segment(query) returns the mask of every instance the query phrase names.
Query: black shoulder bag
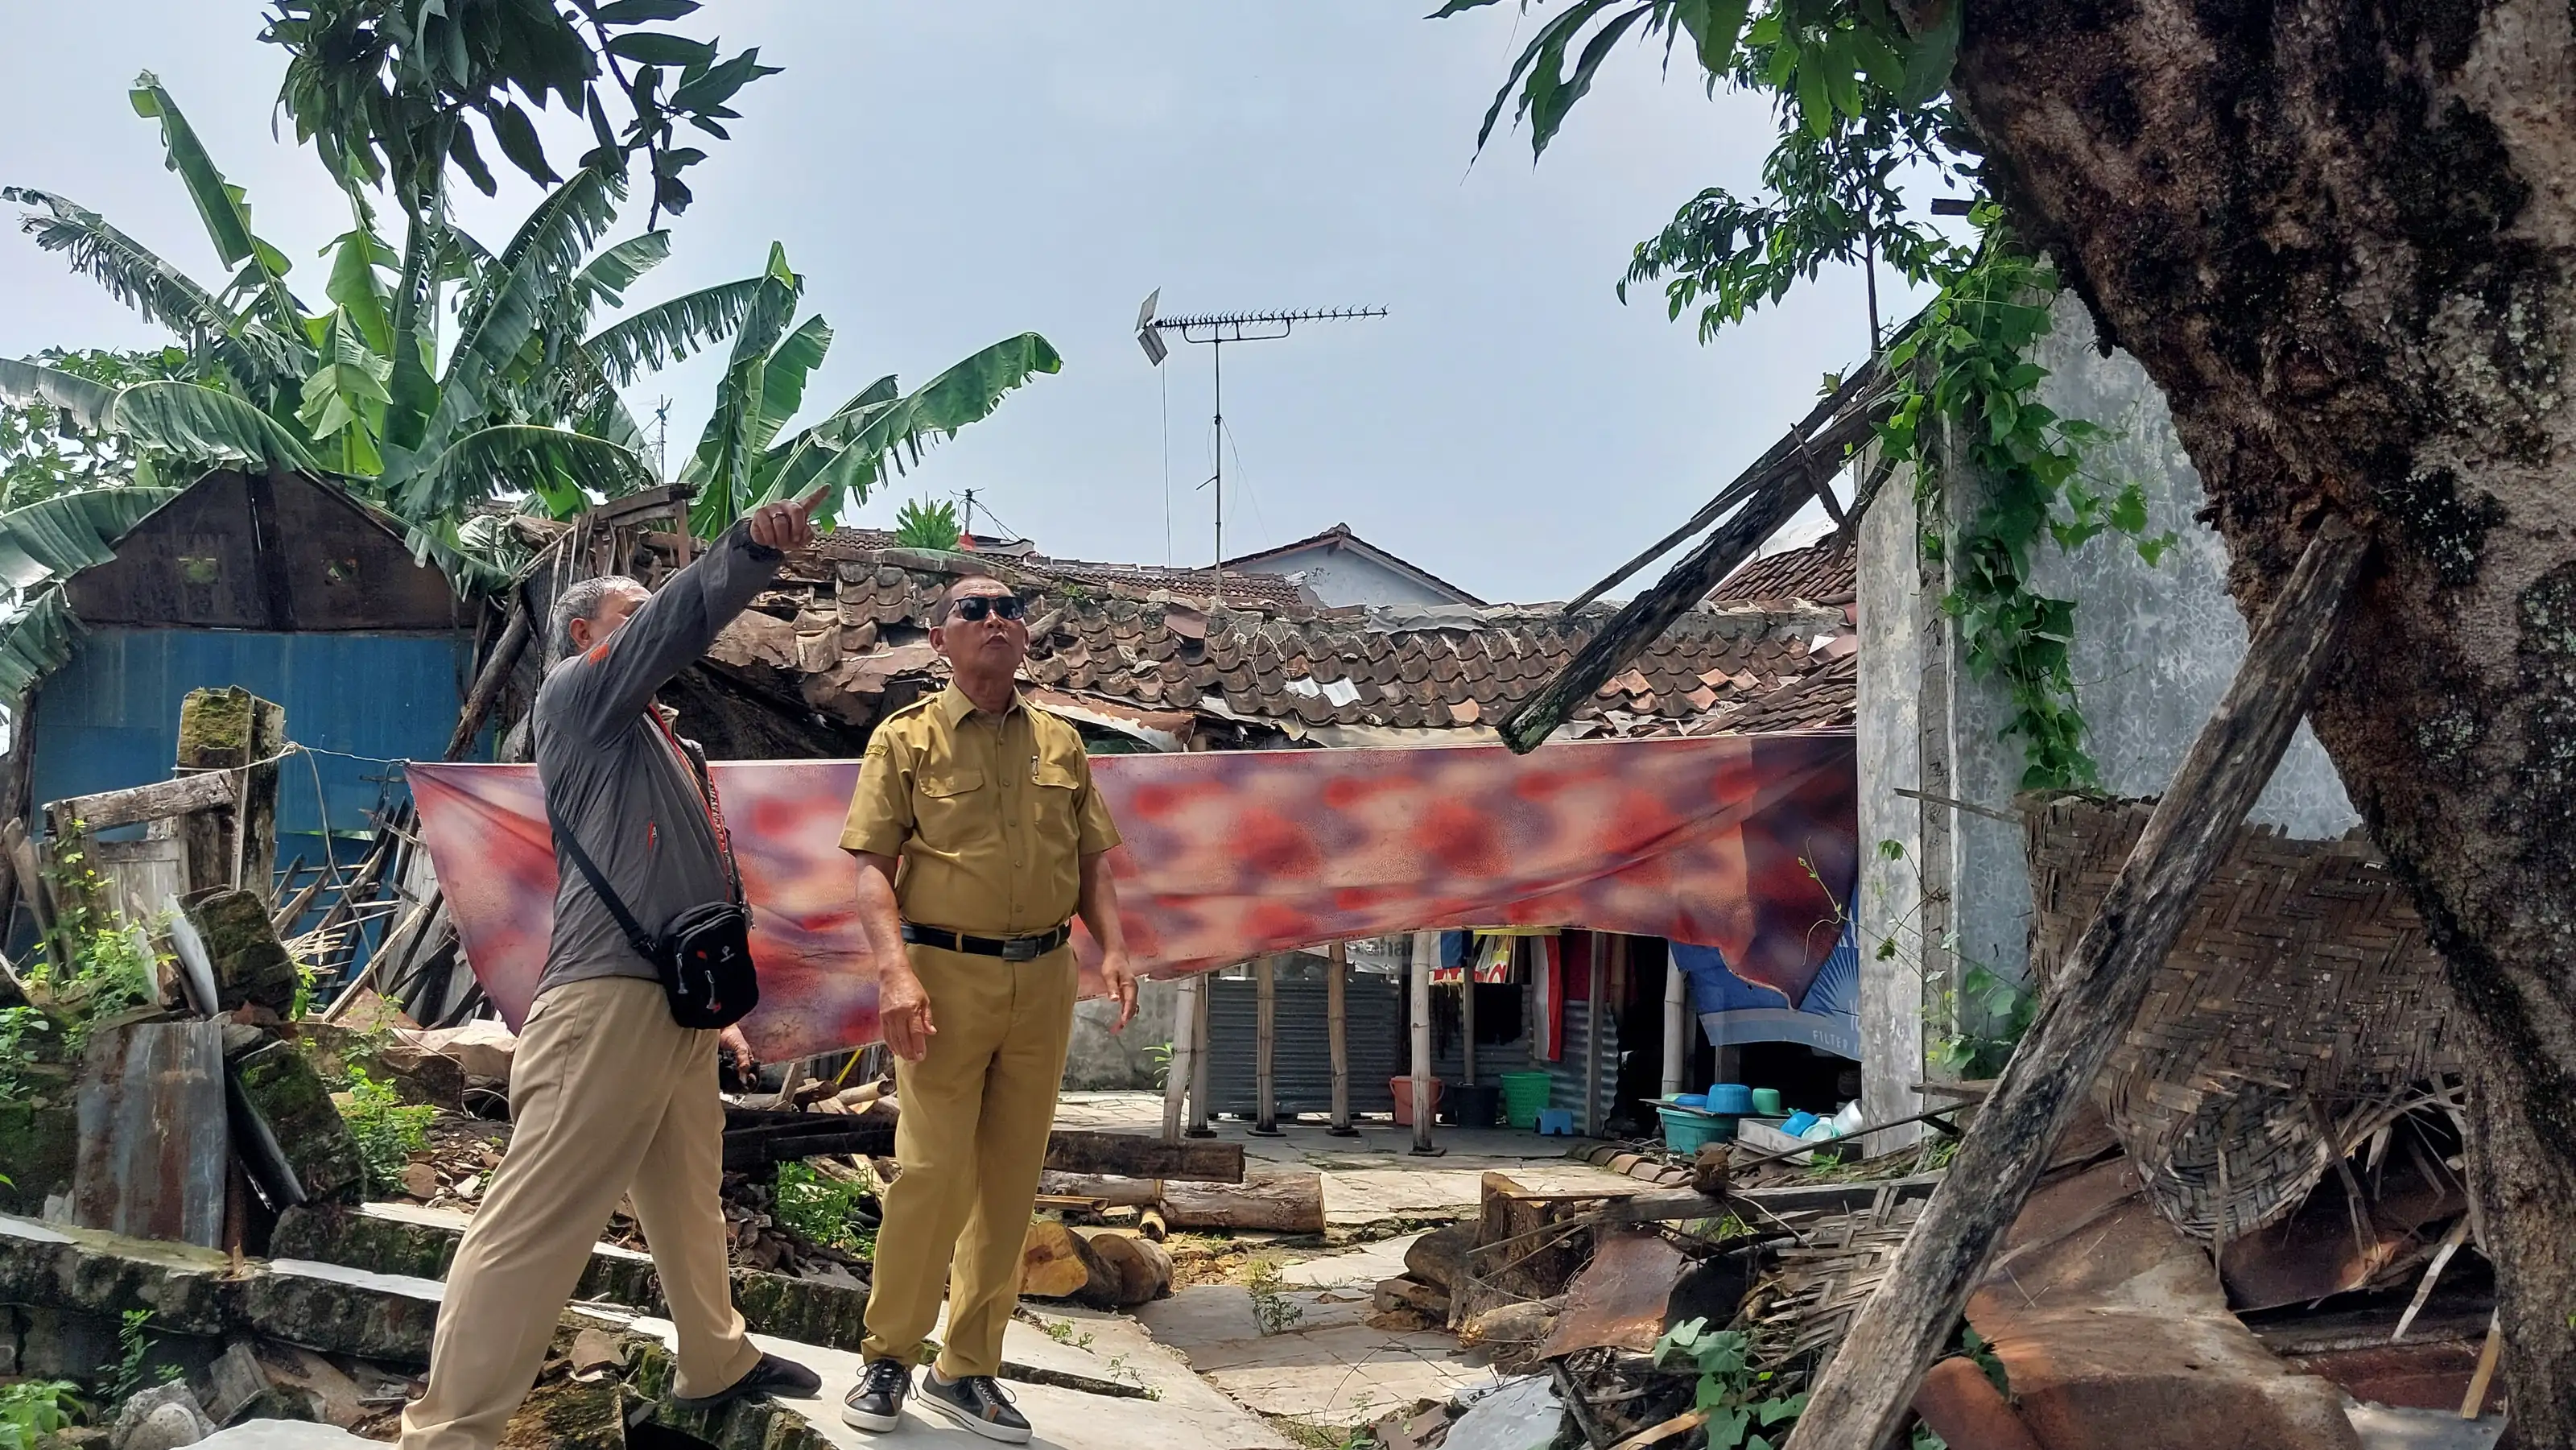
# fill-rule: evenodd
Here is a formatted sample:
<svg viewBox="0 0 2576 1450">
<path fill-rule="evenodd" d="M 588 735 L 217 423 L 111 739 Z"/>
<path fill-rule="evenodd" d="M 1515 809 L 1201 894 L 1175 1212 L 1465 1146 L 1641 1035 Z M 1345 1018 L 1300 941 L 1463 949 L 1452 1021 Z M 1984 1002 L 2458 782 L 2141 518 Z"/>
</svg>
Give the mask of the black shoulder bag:
<svg viewBox="0 0 2576 1450">
<path fill-rule="evenodd" d="M 693 907 L 678 916 L 659 940 L 648 935 L 582 848 L 575 835 L 554 816 L 550 799 L 547 806 L 550 828 L 636 951 L 657 968 L 674 1020 L 685 1029 L 723 1029 L 752 1012 L 759 998 L 756 970 L 749 945 L 750 918 L 739 873 L 710 777 L 690 752 L 681 750 L 701 787 L 732 888 L 731 900 Z"/>
</svg>

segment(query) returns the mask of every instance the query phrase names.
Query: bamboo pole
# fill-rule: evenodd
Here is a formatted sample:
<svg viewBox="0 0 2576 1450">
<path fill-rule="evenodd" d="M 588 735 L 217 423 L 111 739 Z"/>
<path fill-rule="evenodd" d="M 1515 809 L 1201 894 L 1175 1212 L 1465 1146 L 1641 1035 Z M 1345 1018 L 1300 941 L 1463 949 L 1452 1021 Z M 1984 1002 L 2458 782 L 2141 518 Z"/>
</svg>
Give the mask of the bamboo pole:
<svg viewBox="0 0 2576 1450">
<path fill-rule="evenodd" d="M 1214 1137 L 1210 1101 L 1210 1029 L 1212 981 L 1202 979 L 1200 991 L 1194 1004 L 1193 1051 L 1190 1080 L 1190 1122 L 1185 1131 L 1189 1137 Z"/>
<path fill-rule="evenodd" d="M 1186 1094 L 1194 1064 L 1194 1046 L 1192 1039 L 1196 1025 L 1196 1004 L 1203 987 L 1203 975 L 1193 974 L 1183 978 L 1179 984 L 1174 1020 L 1172 1049 L 1165 1071 L 1163 1139 L 1176 1143 L 1182 1138 Z"/>
<path fill-rule="evenodd" d="M 1431 1009 L 1431 975 L 1439 950 L 1439 932 L 1418 932 L 1413 935 L 1409 963 L 1410 1009 L 1410 1094 L 1413 1123 L 1413 1154 L 1429 1156 L 1438 1152 L 1433 1143 L 1432 1055 L 1430 1021 Z"/>
<path fill-rule="evenodd" d="M 2368 539 L 2339 517 L 2327 516 L 2265 616 L 2227 693 L 2201 731 L 1961 1146 L 1956 1160 L 1814 1389 L 1788 1450 L 1826 1450 L 1881 1444 L 1893 1435 L 1932 1356 L 1943 1343 L 2115 1043 L 2128 1028 L 2206 881 L 2274 770 L 2333 651 L 2344 606 L 2368 551 Z"/>
<path fill-rule="evenodd" d="M 1329 959 L 1327 979 L 1328 1036 L 1331 1061 L 1331 1116 L 1328 1135 L 1344 1137 L 1357 1136 L 1351 1121 L 1347 1040 L 1347 991 L 1348 955 L 1345 943 L 1333 942 L 1328 949 Z"/>
<path fill-rule="evenodd" d="M 1257 999 L 1256 1088 L 1256 1120 L 1250 1132 L 1264 1136 L 1280 1136 L 1276 1121 L 1275 1044 L 1276 1018 L 1275 954 L 1264 954 L 1255 964 Z"/>
</svg>

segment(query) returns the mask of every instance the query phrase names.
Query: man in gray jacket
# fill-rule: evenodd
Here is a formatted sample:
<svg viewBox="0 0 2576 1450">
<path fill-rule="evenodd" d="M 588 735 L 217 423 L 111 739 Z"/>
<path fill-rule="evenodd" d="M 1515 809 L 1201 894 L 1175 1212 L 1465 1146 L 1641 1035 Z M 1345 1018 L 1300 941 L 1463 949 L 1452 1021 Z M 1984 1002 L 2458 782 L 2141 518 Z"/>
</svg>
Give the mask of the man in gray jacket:
<svg viewBox="0 0 2576 1450">
<path fill-rule="evenodd" d="M 403 1413 L 404 1450 L 490 1450 L 530 1387 L 590 1250 L 622 1196 L 631 1196 L 678 1334 L 676 1393 L 690 1406 L 713 1406 L 752 1394 L 815 1395 L 821 1382 L 809 1369 L 758 1351 L 731 1305 L 726 1232 L 718 1198 L 723 1114 L 717 1083 L 718 1033 L 675 1023 L 654 965 L 639 954 L 558 845 L 559 881 L 549 955 L 512 1064 L 512 1140 L 450 1269 L 433 1343 L 428 1389 Z M 811 543 L 810 500 L 765 506 L 738 523 L 655 594 L 622 577 L 580 582 L 555 607 L 551 643 L 560 659 L 541 686 L 532 716 L 536 763 L 553 817 L 574 835 L 647 932 L 658 933 L 685 910 L 731 898 L 727 839 L 690 759 L 653 699 L 772 579 L 784 551 Z"/>
</svg>

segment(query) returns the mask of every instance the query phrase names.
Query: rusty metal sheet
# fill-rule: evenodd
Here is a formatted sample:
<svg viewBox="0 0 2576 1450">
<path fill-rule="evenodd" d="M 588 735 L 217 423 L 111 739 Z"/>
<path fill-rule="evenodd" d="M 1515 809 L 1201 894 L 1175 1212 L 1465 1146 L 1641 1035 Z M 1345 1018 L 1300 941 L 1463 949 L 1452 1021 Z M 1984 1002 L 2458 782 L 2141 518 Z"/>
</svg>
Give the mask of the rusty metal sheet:
<svg viewBox="0 0 2576 1450">
<path fill-rule="evenodd" d="M 1592 1260 L 1569 1284 L 1565 1308 L 1537 1355 L 1547 1360 L 1585 1348 L 1617 1347 L 1639 1352 L 1650 1350 L 1663 1331 L 1667 1302 L 1686 1265 L 1682 1253 L 1661 1235 L 1650 1231 L 1630 1229 L 1603 1234 Z"/>
<path fill-rule="evenodd" d="M 2468 1211 L 2463 1186 L 2445 1171 L 2437 1180 L 2427 1175 L 2422 1156 L 2395 1153 L 2378 1179 L 2376 1195 L 2357 1216 L 2337 1175 L 2327 1172 L 2303 1205 L 2285 1219 L 2226 1245 L 2220 1265 L 2230 1307 L 2240 1313 L 2310 1302 L 2357 1289 L 2412 1286 L 2441 1236 L 2439 1225 Z"/>
<path fill-rule="evenodd" d="M 91 1038 L 75 1095 L 79 1137 L 73 1180 L 73 1219 L 78 1225 L 139 1237 L 221 1247 L 229 1144 L 220 1023 L 199 1021 L 114 1027 Z"/>
</svg>

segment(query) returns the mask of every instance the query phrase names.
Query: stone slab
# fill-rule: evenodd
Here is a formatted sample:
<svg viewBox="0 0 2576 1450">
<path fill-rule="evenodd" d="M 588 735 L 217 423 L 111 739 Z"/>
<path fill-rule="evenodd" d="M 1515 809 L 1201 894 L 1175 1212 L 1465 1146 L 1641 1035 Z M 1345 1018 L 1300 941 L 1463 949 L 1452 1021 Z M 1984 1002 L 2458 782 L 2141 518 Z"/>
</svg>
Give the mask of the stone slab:
<svg viewBox="0 0 2576 1450">
<path fill-rule="evenodd" d="M 1293 1260 L 1282 1265 L 1281 1278 L 1287 1284 L 1310 1288 L 1369 1286 L 1406 1272 L 1405 1254 L 1424 1234 L 1412 1233 L 1376 1241 L 1349 1252 Z"/>
</svg>

